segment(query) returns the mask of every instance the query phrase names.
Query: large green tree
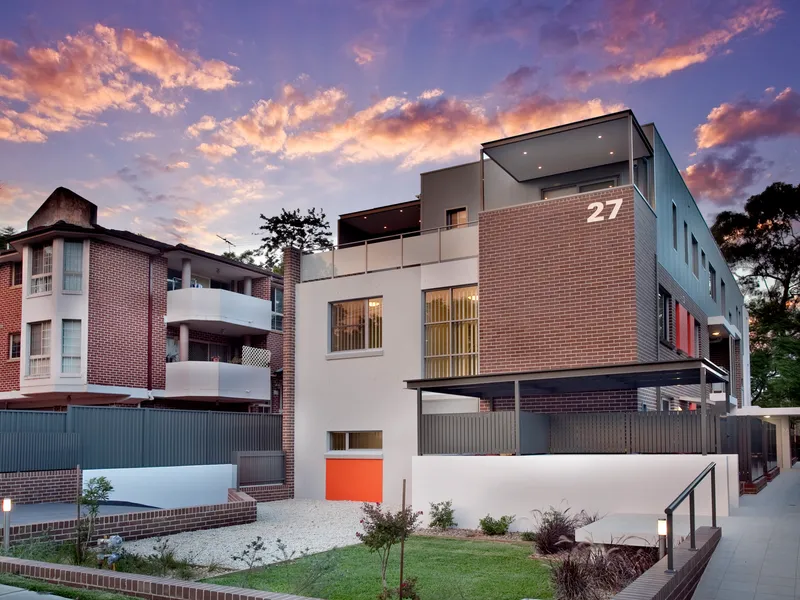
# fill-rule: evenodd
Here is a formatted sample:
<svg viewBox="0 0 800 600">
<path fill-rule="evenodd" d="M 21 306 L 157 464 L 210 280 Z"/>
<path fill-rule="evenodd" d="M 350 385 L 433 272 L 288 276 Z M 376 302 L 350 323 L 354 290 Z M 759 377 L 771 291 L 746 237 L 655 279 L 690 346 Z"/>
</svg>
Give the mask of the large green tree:
<svg viewBox="0 0 800 600">
<path fill-rule="evenodd" d="M 282 209 L 280 214 L 270 217 L 260 214 L 263 224 L 258 228 L 262 233 L 262 245 L 259 249 L 264 255 L 267 266 L 274 269 L 282 270 L 282 253 L 284 248 L 293 247 L 305 252 L 310 252 L 332 248 L 331 231 L 325 213 L 321 209 L 311 208 L 303 215 L 299 209 L 289 211 Z"/>
<path fill-rule="evenodd" d="M 8 246 L 8 238 L 9 238 L 16 233 L 15 227 L 10 226 L 0 226 L 0 250 L 5 250 Z"/>
<path fill-rule="evenodd" d="M 724 211 L 717 216 L 712 228 L 712 232 L 725 257 L 746 293 L 750 317 L 751 367 L 751 386 L 754 402 L 762 406 L 783 406 L 800 405 L 800 187 L 776 181 L 759 194 L 749 197 L 742 212 Z"/>
</svg>

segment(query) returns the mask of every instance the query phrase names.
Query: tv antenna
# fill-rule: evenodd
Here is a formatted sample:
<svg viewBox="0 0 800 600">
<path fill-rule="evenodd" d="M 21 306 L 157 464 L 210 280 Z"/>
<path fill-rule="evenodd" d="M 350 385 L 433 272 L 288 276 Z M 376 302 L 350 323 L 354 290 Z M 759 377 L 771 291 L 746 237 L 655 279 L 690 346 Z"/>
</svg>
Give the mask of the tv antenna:
<svg viewBox="0 0 800 600">
<path fill-rule="evenodd" d="M 217 237 L 227 244 L 228 244 L 228 251 L 231 251 L 232 247 L 236 247 L 234 246 L 236 245 L 227 239 L 215 233 L 216 237 Z"/>
</svg>

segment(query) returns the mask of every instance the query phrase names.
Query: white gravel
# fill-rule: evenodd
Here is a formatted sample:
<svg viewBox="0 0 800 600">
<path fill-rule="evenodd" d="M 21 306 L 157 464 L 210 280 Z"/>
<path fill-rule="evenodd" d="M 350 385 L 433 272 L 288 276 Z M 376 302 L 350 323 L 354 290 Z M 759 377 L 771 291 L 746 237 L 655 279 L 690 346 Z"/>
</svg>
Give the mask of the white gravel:
<svg viewBox="0 0 800 600">
<path fill-rule="evenodd" d="M 206 565 L 212 562 L 233 569 L 245 568 L 242 562 L 234 562 L 230 556 L 240 554 L 248 543 L 260 535 L 265 542 L 264 565 L 282 560 L 277 547 L 277 539 L 286 544 L 288 553 L 295 551 L 299 553 L 307 548 L 309 553 L 321 552 L 335 548 L 359 543 L 355 533 L 361 530 L 361 502 L 306 500 L 287 500 L 257 504 L 258 517 L 256 523 L 208 530 L 181 533 L 167 536 L 178 558 L 189 558 L 196 564 Z M 124 548 L 130 552 L 143 555 L 152 554 L 155 538 L 124 542 Z"/>
</svg>

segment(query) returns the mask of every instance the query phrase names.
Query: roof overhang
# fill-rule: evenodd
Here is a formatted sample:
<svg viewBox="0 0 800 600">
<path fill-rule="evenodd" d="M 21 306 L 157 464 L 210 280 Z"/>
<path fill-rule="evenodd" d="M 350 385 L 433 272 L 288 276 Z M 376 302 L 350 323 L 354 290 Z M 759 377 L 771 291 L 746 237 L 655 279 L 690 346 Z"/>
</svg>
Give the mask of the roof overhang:
<svg viewBox="0 0 800 600">
<path fill-rule="evenodd" d="M 485 399 L 514 397 L 514 382 L 519 382 L 521 396 L 636 389 L 663 386 L 700 384 L 701 369 L 705 369 L 706 383 L 723 383 L 728 381 L 728 372 L 707 359 L 686 359 L 682 360 L 648 363 L 639 363 L 545 371 L 535 371 L 462 377 L 406 380 L 407 389 L 477 397 Z"/>
<path fill-rule="evenodd" d="M 750 407 L 739 408 L 734 411 L 735 416 L 753 416 L 763 418 L 787 416 L 800 417 L 800 406 L 792 407 L 772 407 L 749 406 Z"/>
<path fill-rule="evenodd" d="M 737 327 L 733 326 L 723 315 L 718 315 L 709 317 L 708 318 L 708 328 L 711 341 L 732 337 L 735 339 L 741 339 L 741 334 Z"/>
<path fill-rule="evenodd" d="M 246 277 L 256 278 L 261 277 L 269 277 L 273 275 L 271 271 L 252 265 L 206 252 L 183 244 L 177 244 L 173 249 L 166 252 L 169 269 L 181 270 L 183 258 L 192 260 L 192 271 L 198 274 L 210 276 L 223 281 L 236 280 Z"/>
<path fill-rule="evenodd" d="M 620 112 L 482 144 L 484 153 L 519 182 L 652 156 L 654 150 L 630 109 Z"/>
</svg>

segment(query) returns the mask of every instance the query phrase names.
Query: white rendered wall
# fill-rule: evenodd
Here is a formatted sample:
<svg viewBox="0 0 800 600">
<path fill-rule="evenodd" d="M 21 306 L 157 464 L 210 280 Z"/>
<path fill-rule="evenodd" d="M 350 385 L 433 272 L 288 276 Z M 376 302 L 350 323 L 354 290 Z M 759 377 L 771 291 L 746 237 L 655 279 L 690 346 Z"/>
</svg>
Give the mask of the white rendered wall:
<svg viewBox="0 0 800 600">
<path fill-rule="evenodd" d="M 110 497 L 112 501 L 127 502 L 160 508 L 172 508 L 227 503 L 228 488 L 235 487 L 235 466 L 231 464 L 221 465 L 198 465 L 192 466 L 87 470 L 83 471 L 83 479 L 84 487 L 91 478 L 103 476 L 109 480 L 114 488 Z"/>
<path fill-rule="evenodd" d="M 413 459 L 412 505 L 427 514 L 431 503 L 452 499 L 456 522 L 462 527 L 477 528 L 479 519 L 490 513 L 495 519 L 505 514 L 517 516 L 511 530 L 530 530 L 534 524 L 532 510 L 545 510 L 551 506 L 570 507 L 573 513 L 583 510 L 603 516 L 615 513 L 634 514 L 662 514 L 666 506 L 712 461 L 716 462 L 717 512 L 719 516 L 728 516 L 731 506 L 738 506 L 738 457 L 734 455 L 546 455 L 542 456 L 418 456 Z M 700 515 L 710 515 L 710 483 L 706 480 L 696 489 L 696 509 Z M 689 512 L 687 500 L 677 513 Z"/>
</svg>

